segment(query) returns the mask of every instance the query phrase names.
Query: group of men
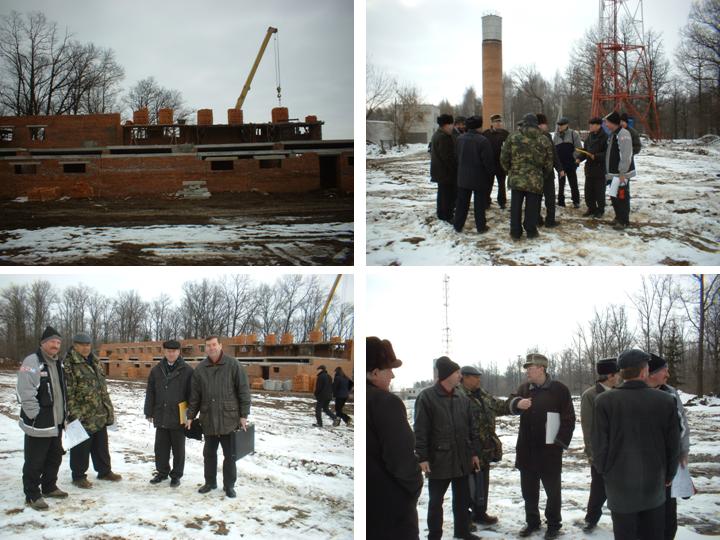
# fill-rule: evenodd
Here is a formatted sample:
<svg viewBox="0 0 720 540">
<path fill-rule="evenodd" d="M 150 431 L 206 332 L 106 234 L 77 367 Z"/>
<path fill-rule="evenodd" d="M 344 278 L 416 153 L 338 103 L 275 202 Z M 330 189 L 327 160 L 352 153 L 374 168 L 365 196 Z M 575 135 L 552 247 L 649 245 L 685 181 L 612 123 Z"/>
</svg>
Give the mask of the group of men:
<svg viewBox="0 0 720 540">
<path fill-rule="evenodd" d="M 561 478 L 563 453 L 570 445 L 575 425 L 575 414 L 569 389 L 548 373 L 548 359 L 540 353 L 528 353 L 524 367 L 528 379 L 506 400 L 497 399 L 480 387 L 481 373 L 471 365 L 462 368 L 446 356 L 436 360 L 437 379 L 434 385 L 421 391 L 415 401 L 413 429 L 409 425 L 403 401 L 389 391 L 394 369 L 401 366 L 389 341 L 370 336 L 367 341 L 367 538 L 371 539 L 419 539 L 417 507 L 425 473 L 428 480 L 428 539 L 435 540 L 442 538 L 444 494 L 452 486 L 453 525 L 455 538 L 476 539 L 477 524 L 492 526 L 499 518 L 488 514 L 489 467 L 502 458 L 502 445 L 495 431 L 496 415 L 520 415 L 515 464 L 520 473 L 520 486 L 524 501 L 525 525 L 516 535 L 527 538 L 541 529 L 539 494 L 541 482 L 546 494 L 546 538 L 557 538 L 561 533 Z M 675 499 L 671 497 L 670 486 L 679 462 L 686 467 L 689 447 L 689 432 L 684 410 L 676 391 L 667 384 L 667 364 L 659 357 L 632 348 L 611 359 L 597 361 L 598 383 L 582 394 L 582 424 L 586 453 L 591 465 L 591 487 L 585 519 L 580 525 L 587 534 L 596 527 L 607 499 L 616 539 L 672 539 L 677 528 Z"/>
<path fill-rule="evenodd" d="M 482 130 L 483 120 L 481 116 L 453 119 L 452 115 L 443 114 L 436 118 L 439 126 L 430 143 L 431 160 L 430 177 L 437 185 L 437 218 L 453 225 L 456 232 L 463 232 L 472 197 L 476 231 L 481 234 L 487 232 L 486 210 L 491 206 L 491 192 L 497 178 L 497 204 L 504 210 L 507 204 L 505 184 L 507 175 L 510 190 L 510 234 L 513 239 L 520 239 L 524 230 L 528 238 L 539 237 L 538 226 L 556 227 L 559 223 L 555 216 L 555 171 L 558 175 L 557 206 L 565 206 L 565 184 L 567 178 L 574 208 L 580 208 L 580 196 L 576 171 L 580 163 L 585 162 L 585 178 L 584 195 L 587 209 L 583 217 L 602 218 L 605 208 L 606 186 L 610 186 L 615 218 L 612 223 L 615 229 L 622 230 L 629 226 L 630 203 L 629 179 L 636 175 L 634 157 L 641 147 L 639 134 L 629 126 L 627 114 L 614 111 L 603 119 L 596 117 L 589 119 L 588 136 L 583 144 L 577 131 L 570 129 L 568 118 L 559 118 L 554 135 L 549 132 L 547 117 L 543 114 L 527 113 L 519 124 L 519 130 L 511 134 L 504 129 L 501 115 L 492 115 L 490 129 Z M 546 216 L 540 215 L 543 197 L 545 201 Z"/>
<path fill-rule="evenodd" d="M 38 350 L 27 356 L 19 369 L 16 390 L 21 407 L 19 425 L 25 433 L 24 445 L 23 487 L 27 506 L 37 510 L 50 508 L 44 498 L 66 498 L 69 494 L 58 487 L 57 481 L 63 453 L 62 432 L 70 422 L 79 421 L 89 438 L 70 449 L 70 466 L 73 486 L 90 490 L 94 485 L 86 478 L 90 456 L 99 480 L 118 482 L 122 476 L 112 471 L 107 428 L 116 424 L 113 406 L 108 391 L 103 369 L 92 351 L 92 338 L 84 332 L 76 334 L 64 360 L 59 356 L 63 337 L 49 325 L 42 334 Z M 227 497 L 237 497 L 234 488 L 237 475 L 233 432 L 239 429 L 246 430 L 251 401 L 247 375 L 241 363 L 224 353 L 218 336 L 209 336 L 205 341 L 206 358 L 193 370 L 180 355 L 181 344 L 175 340 L 165 341 L 162 351 L 163 358 L 151 371 L 148 379 L 144 410 L 145 416 L 155 427 L 155 473 L 149 483 L 157 484 L 170 477 L 172 487 L 178 487 L 184 470 L 186 429 L 191 432 L 196 421 L 195 431 L 204 435 L 204 484 L 198 492 L 206 493 L 217 487 L 217 449 L 220 444 L 224 453 L 223 472 L 224 491 Z M 181 402 L 187 406 L 186 419 L 181 416 Z M 169 464 L 171 451 L 173 456 L 172 469 Z"/>
<path fill-rule="evenodd" d="M 351 417 L 344 412 L 344 407 L 348 399 L 354 383 L 344 372 L 341 366 L 336 366 L 334 378 L 330 376 L 325 365 L 320 365 L 317 369 L 318 373 L 315 386 L 314 394 L 316 398 L 315 414 L 316 420 L 312 427 L 323 428 L 322 415 L 323 411 L 331 419 L 334 427 L 339 426 L 342 420 L 349 427 L 352 422 Z M 329 407 L 330 401 L 335 398 L 335 413 L 332 412 Z"/>
</svg>

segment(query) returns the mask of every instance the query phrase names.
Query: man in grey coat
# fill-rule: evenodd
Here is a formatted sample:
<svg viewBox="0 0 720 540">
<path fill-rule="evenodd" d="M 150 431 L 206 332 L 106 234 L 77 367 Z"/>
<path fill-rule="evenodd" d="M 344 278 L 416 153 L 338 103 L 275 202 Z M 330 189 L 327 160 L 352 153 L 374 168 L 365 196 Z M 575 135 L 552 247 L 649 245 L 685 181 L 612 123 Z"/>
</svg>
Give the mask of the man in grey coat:
<svg viewBox="0 0 720 540">
<path fill-rule="evenodd" d="M 593 464 L 592 447 L 592 433 L 594 429 L 594 407 L 597 396 L 612 389 L 620 383 L 620 376 L 616 358 L 604 358 L 596 362 L 596 370 L 598 377 L 596 384 L 585 391 L 581 398 L 581 424 L 584 442 L 584 451 L 591 466 L 591 483 L 586 515 L 584 519 L 583 532 L 590 532 L 595 528 L 602 514 L 602 508 L 606 500 L 606 496 L 603 479 Z"/>
<path fill-rule="evenodd" d="M 246 430 L 251 401 L 248 379 L 245 369 L 235 358 L 224 354 L 218 336 L 210 336 L 205 339 L 205 346 L 208 356 L 196 367 L 192 378 L 190 402 L 187 413 L 188 418 L 186 426 L 190 430 L 194 418 L 199 412 L 205 441 L 203 452 L 205 484 L 198 491 L 203 494 L 217 488 L 217 451 L 219 444 L 223 451 L 223 474 L 224 490 L 228 498 L 236 497 L 234 486 L 237 476 L 235 453 L 235 438 L 233 432 L 239 429 Z"/>
<path fill-rule="evenodd" d="M 470 515 L 468 511 L 470 503 L 469 476 L 472 471 L 481 469 L 477 451 L 479 442 L 472 424 L 472 411 L 469 399 L 455 388 L 460 381 L 460 366 L 444 355 L 436 361 L 438 380 L 436 384 L 421 391 L 416 400 L 414 415 L 415 449 L 421 469 L 428 477 L 429 502 L 427 519 L 429 540 L 438 540 L 442 537 L 443 513 L 443 499 L 449 485 L 452 485 L 454 526 L 454 536 L 463 539 L 479 539 L 470 530 Z"/>
<path fill-rule="evenodd" d="M 41 337 L 39 350 L 25 357 L 18 373 L 16 391 L 18 400 L 21 406 L 19 425 L 25 433 L 24 446 L 23 486 L 27 505 L 36 510 L 45 510 L 49 508 L 43 497 L 64 498 L 69 495 L 57 487 L 58 470 L 61 464 L 63 452 L 61 434 L 67 415 L 66 391 L 62 363 L 58 355 L 61 345 L 61 337 L 53 327 L 47 326 Z"/>
<path fill-rule="evenodd" d="M 605 117 L 606 125 L 611 132 L 606 153 L 606 181 L 612 182 L 613 178 L 619 178 L 619 188 L 616 196 L 611 196 L 611 201 L 615 212 L 614 229 L 623 230 L 629 225 L 630 205 L 630 185 L 629 180 L 636 175 L 632 144 L 632 135 L 620 126 L 620 116 L 615 110 Z"/>
<path fill-rule="evenodd" d="M 595 407 L 595 428 L 592 434 L 592 450 L 595 468 L 604 478 L 608 504 L 611 511 L 615 538 L 621 540 L 656 540 L 664 538 L 666 487 L 670 485 L 677 470 L 680 451 L 679 426 L 676 403 L 670 395 L 647 386 L 649 354 L 636 349 L 622 351 L 618 358 L 618 364 L 624 382 L 614 390 L 597 395 Z"/>
</svg>

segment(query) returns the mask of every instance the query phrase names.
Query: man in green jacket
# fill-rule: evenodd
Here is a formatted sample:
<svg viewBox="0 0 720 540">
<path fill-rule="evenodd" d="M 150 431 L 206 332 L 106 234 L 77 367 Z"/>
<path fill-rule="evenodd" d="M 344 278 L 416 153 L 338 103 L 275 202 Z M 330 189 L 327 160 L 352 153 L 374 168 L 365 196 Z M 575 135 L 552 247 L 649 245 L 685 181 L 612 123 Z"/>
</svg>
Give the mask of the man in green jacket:
<svg viewBox="0 0 720 540">
<path fill-rule="evenodd" d="M 218 336 L 210 336 L 205 339 L 205 346 L 208 356 L 196 367 L 192 378 L 190 402 L 187 413 L 188 420 L 186 426 L 189 430 L 195 417 L 199 412 L 205 441 L 203 452 L 205 484 L 198 491 L 203 494 L 217 488 L 217 447 L 222 445 L 223 455 L 223 473 L 224 491 L 228 498 L 237 497 L 234 487 L 237 477 L 235 454 L 234 431 L 241 429 L 246 430 L 251 401 L 248 379 L 245 369 L 236 359 L 224 353 Z"/>
<path fill-rule="evenodd" d="M 64 365 L 67 388 L 68 421 L 79 419 L 90 438 L 70 449 L 70 466 L 72 473 L 72 484 L 88 490 L 93 484 L 87 480 L 86 474 L 89 464 L 89 457 L 92 457 L 93 466 L 97 473 L 97 478 L 102 480 L 117 481 L 121 480 L 121 475 L 112 472 L 108 441 L 107 427 L 115 423 L 114 410 L 108 393 L 104 372 L 97 359 L 92 352 L 92 339 L 87 333 L 81 332 L 73 336 L 73 345 L 67 354 Z"/>
</svg>

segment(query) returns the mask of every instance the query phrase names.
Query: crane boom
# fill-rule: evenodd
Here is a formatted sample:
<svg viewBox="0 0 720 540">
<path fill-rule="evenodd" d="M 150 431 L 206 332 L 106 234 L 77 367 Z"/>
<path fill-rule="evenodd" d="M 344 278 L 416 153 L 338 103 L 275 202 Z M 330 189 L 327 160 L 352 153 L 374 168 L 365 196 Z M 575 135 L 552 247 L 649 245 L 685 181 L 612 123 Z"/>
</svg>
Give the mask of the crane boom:
<svg viewBox="0 0 720 540">
<path fill-rule="evenodd" d="M 278 32 L 277 28 L 269 27 L 253 65 L 240 95 L 236 103 L 235 109 L 241 109 L 248 92 L 250 90 L 250 86 L 260 62 L 264 54 L 266 48 L 272 35 L 273 34 Z"/>
<path fill-rule="evenodd" d="M 340 273 L 335 279 L 334 283 L 328 296 L 324 306 L 319 316 L 315 326 L 314 331 L 319 331 L 323 321 L 326 317 L 329 306 L 340 280 L 342 276 Z"/>
</svg>

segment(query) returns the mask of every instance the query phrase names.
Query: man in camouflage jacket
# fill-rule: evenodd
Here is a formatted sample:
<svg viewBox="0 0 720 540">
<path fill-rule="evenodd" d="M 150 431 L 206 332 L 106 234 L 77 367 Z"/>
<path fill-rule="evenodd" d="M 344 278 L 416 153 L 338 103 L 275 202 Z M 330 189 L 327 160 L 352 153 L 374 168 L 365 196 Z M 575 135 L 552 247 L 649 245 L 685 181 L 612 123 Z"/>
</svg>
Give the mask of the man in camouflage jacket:
<svg viewBox="0 0 720 540">
<path fill-rule="evenodd" d="M 108 443 L 107 426 L 114 424 L 114 411 L 108 392 L 103 370 L 92 351 L 92 338 L 87 334 L 82 332 L 73 336 L 73 345 L 67 354 L 64 365 L 67 388 L 68 413 L 69 421 L 79 419 L 90 438 L 70 449 L 70 464 L 73 484 L 84 489 L 92 488 L 92 483 L 87 480 L 86 474 L 89 464 L 89 457 L 92 457 L 93 466 L 97 473 L 98 480 L 120 481 L 121 475 L 112 472 Z"/>
<path fill-rule="evenodd" d="M 502 147 L 500 160 L 503 169 L 507 171 L 509 178 L 508 184 L 511 189 L 511 236 L 515 239 L 521 238 L 523 226 L 529 238 L 534 238 L 538 236 L 539 199 L 543 191 L 545 174 L 550 174 L 553 167 L 553 152 L 552 145 L 538 129 L 537 116 L 528 112 L 521 123 L 521 129 L 510 136 Z M 523 203 L 525 203 L 524 221 L 521 226 L 521 218 Z"/>
<path fill-rule="evenodd" d="M 502 444 L 496 434 L 495 416 L 510 414 L 507 401 L 498 399 L 480 387 L 481 372 L 472 366 L 463 366 L 461 370 L 461 384 L 457 387 L 459 392 L 467 396 L 471 403 L 473 429 L 477 433 L 478 447 L 476 451 L 480 461 L 480 471 L 470 474 L 470 487 L 472 503 L 471 508 L 473 521 L 487 525 L 497 524 L 498 518 L 487 514 L 489 483 L 489 469 L 491 463 L 499 462 L 502 457 Z"/>
</svg>

